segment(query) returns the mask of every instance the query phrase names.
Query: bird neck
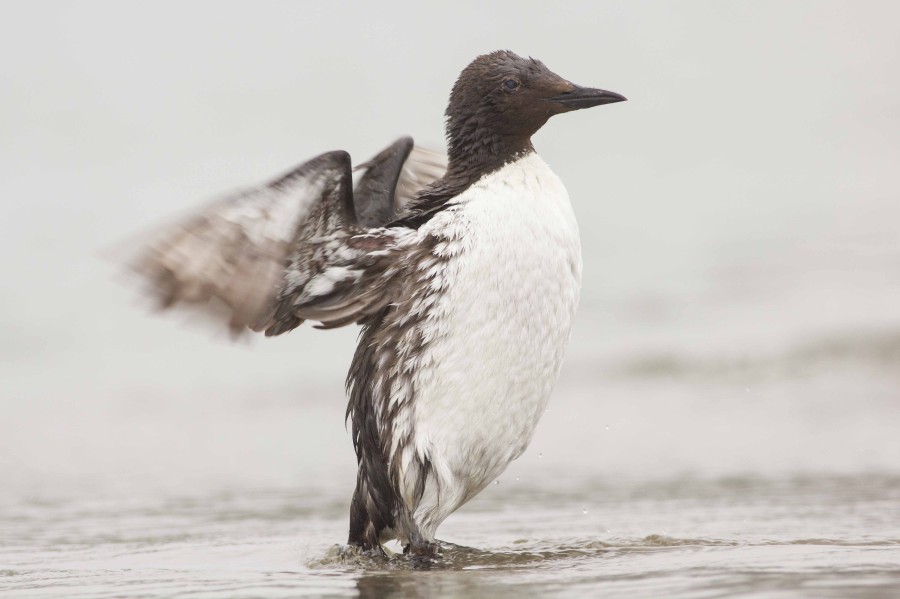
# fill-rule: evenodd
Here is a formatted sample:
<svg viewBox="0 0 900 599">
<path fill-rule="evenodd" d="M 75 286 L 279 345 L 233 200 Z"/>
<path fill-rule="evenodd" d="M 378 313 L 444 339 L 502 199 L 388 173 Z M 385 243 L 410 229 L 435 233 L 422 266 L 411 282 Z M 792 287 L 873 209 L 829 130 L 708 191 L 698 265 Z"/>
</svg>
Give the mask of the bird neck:
<svg viewBox="0 0 900 599">
<path fill-rule="evenodd" d="M 513 135 L 498 133 L 486 133 L 482 130 L 461 128 L 455 129 L 448 125 L 448 164 L 447 175 L 452 178 L 463 177 L 473 181 L 483 175 L 493 171 L 535 150 L 528 135 Z"/>
</svg>

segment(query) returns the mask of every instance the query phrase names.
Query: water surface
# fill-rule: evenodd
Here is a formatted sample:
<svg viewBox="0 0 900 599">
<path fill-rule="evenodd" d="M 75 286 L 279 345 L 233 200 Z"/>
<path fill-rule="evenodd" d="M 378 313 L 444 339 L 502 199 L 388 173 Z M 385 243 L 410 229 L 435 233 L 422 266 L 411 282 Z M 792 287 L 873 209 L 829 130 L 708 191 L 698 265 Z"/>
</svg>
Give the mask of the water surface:
<svg viewBox="0 0 900 599">
<path fill-rule="evenodd" d="M 14 597 L 284 597 L 307 596 L 416 597 L 448 596 L 893 597 L 900 593 L 900 494 L 897 380 L 882 337 L 876 349 L 798 353 L 791 375 L 767 367 L 765 358 L 723 365 L 720 360 L 683 361 L 677 365 L 650 356 L 610 370 L 581 370 L 573 360 L 528 452 L 492 485 L 440 527 L 440 538 L 454 544 L 429 571 L 415 570 L 402 555 L 390 560 L 355 559 L 342 553 L 354 465 L 349 440 L 341 425 L 343 402 L 329 398 L 293 397 L 258 399 L 200 395 L 188 403 L 121 399 L 86 407 L 58 402 L 5 425 L 4 438 L 14 452 L 3 463 L 7 483 L 0 493 L 0 590 Z"/>
<path fill-rule="evenodd" d="M 732 596 L 764 594 L 770 596 L 896 596 L 900 584 L 900 478 L 872 475 L 848 477 L 673 479 L 665 481 L 611 485 L 600 481 L 550 489 L 511 483 L 486 494 L 442 528 L 443 537 L 472 545 L 445 549 L 444 559 L 429 571 L 417 571 L 401 556 L 389 561 L 343 558 L 335 542 L 345 533 L 346 498 L 321 492 L 259 491 L 137 500 L 42 502 L 35 499 L 4 507 L 1 588 L 16 597 L 327 596 L 398 597 L 465 596 Z"/>
</svg>

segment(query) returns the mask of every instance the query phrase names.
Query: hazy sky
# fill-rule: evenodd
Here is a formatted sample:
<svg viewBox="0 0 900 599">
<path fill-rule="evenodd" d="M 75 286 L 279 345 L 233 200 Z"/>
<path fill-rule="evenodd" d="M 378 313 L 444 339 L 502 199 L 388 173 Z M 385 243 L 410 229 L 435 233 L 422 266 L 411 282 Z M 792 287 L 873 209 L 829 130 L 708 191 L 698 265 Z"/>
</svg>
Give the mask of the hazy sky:
<svg viewBox="0 0 900 599">
<path fill-rule="evenodd" d="M 445 99 L 458 72 L 476 55 L 502 47 L 537 57 L 571 81 L 621 92 L 630 102 L 554 118 L 536 138 L 534 144 L 567 185 L 581 225 L 585 255 L 584 331 L 575 343 L 589 352 L 594 339 L 629 339 L 689 317 L 702 344 L 708 328 L 721 337 L 772 333 L 785 327 L 827 331 L 900 322 L 900 114 L 899 4 L 892 2 L 515 2 L 489 3 L 159 2 L 6 3 L 0 11 L 0 179 L 3 285 L 0 294 L 0 370 L 5 394 L 14 399 L 94 396 L 172 385 L 181 389 L 273 384 L 301 377 L 336 377 L 345 370 L 355 330 L 326 334 L 305 331 L 277 340 L 234 346 L 133 308 L 133 293 L 111 282 L 112 267 L 98 257 L 101 250 L 231 188 L 265 179 L 324 150 L 344 148 L 361 161 L 403 133 L 431 146 L 441 146 Z"/>
</svg>

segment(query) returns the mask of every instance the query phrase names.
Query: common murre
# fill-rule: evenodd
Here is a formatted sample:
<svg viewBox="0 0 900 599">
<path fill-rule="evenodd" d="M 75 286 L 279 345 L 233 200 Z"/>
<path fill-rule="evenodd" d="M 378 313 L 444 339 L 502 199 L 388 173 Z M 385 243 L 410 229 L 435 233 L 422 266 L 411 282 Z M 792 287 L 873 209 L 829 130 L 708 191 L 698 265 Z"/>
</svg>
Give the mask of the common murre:
<svg viewBox="0 0 900 599">
<path fill-rule="evenodd" d="M 350 157 L 343 150 L 322 154 L 266 185 L 218 201 L 149 246 L 130 266 L 148 280 L 163 307 L 197 303 L 225 313 L 232 331 L 252 330 L 278 336 L 311 319 L 324 329 L 356 323 L 364 325 L 347 380 L 348 412 L 358 463 L 358 479 L 350 510 L 349 544 L 381 553 L 383 542 L 398 538 L 413 556 L 433 556 L 437 550 L 435 532 L 444 519 L 494 480 L 528 445 L 558 375 L 580 293 L 581 260 L 578 230 L 565 187 L 534 150 L 530 138 L 555 114 L 626 100 L 613 92 L 575 86 L 540 63 L 503 50 L 476 58 L 463 70 L 452 91 L 446 113 L 448 161 L 413 146 L 411 138 L 400 139 L 363 166 L 365 172 L 354 185 Z"/>
</svg>

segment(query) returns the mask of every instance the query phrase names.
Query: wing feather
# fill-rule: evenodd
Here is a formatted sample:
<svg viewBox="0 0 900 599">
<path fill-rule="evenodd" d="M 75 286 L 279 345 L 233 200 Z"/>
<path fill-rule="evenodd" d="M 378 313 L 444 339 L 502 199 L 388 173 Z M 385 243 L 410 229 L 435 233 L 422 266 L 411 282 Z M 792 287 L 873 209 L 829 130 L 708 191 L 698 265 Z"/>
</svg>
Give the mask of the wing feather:
<svg viewBox="0 0 900 599">
<path fill-rule="evenodd" d="M 395 209 L 398 214 L 403 213 L 410 202 L 417 196 L 419 192 L 444 176 L 447 168 L 447 157 L 445 153 L 418 146 L 414 146 L 401 172 L 397 185 L 395 195 Z"/>
<path fill-rule="evenodd" d="M 148 293 L 163 309 L 181 304 L 205 307 L 217 314 L 221 305 L 225 306 L 230 330 L 236 333 L 268 319 L 273 300 L 281 289 L 285 262 L 298 232 L 312 208 L 320 202 L 322 197 L 338 186 L 349 170 L 349 156 L 342 152 L 332 152 L 307 162 L 283 176 L 261 187 L 244 190 L 213 203 L 196 216 L 176 225 L 148 243 L 137 255 L 126 263 L 126 268 L 145 281 Z M 349 218 L 344 206 L 336 215 L 345 223 Z"/>
<path fill-rule="evenodd" d="M 230 330 L 236 334 L 249 329 L 272 335 L 282 334 L 311 319 L 321 328 L 333 328 L 367 320 L 391 303 L 398 271 L 396 263 L 412 241 L 413 230 L 405 228 L 370 228 L 375 214 L 391 203 L 395 212 L 403 211 L 419 191 L 444 175 L 447 158 L 441 153 L 413 146 L 410 138 L 402 138 L 362 167 L 369 169 L 354 195 L 349 154 L 341 151 L 326 153 L 261 186 L 239 192 L 209 205 L 195 216 L 173 226 L 145 246 L 125 267 L 145 281 L 149 293 L 161 307 L 194 306 L 218 316 L 224 312 Z"/>
</svg>

